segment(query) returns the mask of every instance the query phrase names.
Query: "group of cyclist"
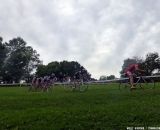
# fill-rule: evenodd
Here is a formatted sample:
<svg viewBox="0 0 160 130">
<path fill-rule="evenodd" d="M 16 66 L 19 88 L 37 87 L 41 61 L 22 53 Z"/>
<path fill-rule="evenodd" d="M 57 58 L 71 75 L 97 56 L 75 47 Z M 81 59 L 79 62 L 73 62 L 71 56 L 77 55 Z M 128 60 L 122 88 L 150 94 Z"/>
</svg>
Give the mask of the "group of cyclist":
<svg viewBox="0 0 160 130">
<path fill-rule="evenodd" d="M 70 84 L 71 82 L 74 83 L 83 83 L 83 81 L 86 81 L 87 77 L 86 79 L 85 70 L 83 69 L 80 70 L 74 73 L 74 76 L 72 77 L 64 75 L 61 71 L 57 77 L 56 76 L 53 72 L 50 76 L 38 77 L 33 77 L 30 90 L 33 89 L 31 90 L 35 89 L 33 90 L 39 90 L 48 91 L 48 90 L 52 85 L 53 87 L 55 82 L 65 83 L 63 82 Z"/>
<path fill-rule="evenodd" d="M 131 64 L 124 70 L 124 74 L 129 78 L 130 86 L 131 89 L 135 89 L 136 88 L 136 84 L 134 84 L 134 76 L 136 72 L 142 73 L 146 72 L 144 70 L 140 69 L 140 64 L 136 63 L 138 64 Z"/>
<path fill-rule="evenodd" d="M 44 91 L 48 91 L 49 87 L 53 85 L 54 85 L 54 83 L 57 79 L 55 76 L 55 74 L 51 74 L 51 76 L 38 77 L 34 76 L 36 77 L 33 77 L 31 85 L 30 90 L 32 89 L 37 90 L 39 89 Z"/>
</svg>

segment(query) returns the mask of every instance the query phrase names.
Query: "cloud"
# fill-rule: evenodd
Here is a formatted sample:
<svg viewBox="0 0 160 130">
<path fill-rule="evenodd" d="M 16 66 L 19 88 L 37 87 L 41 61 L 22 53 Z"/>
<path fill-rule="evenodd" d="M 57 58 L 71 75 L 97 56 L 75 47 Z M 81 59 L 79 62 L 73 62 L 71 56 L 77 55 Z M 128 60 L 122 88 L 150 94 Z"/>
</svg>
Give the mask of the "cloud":
<svg viewBox="0 0 160 130">
<path fill-rule="evenodd" d="M 21 36 L 30 45 L 40 53 L 41 57 L 45 64 L 52 61 L 59 60 L 57 61 L 66 60 L 75 60 L 79 62 L 93 75 L 91 76 L 98 78 L 102 75 L 114 74 L 118 76 L 124 59 L 133 56 L 145 56 L 146 53 L 155 51 L 159 52 L 160 50 L 160 9 L 159 7 L 160 1 L 156 0 L 153 3 L 153 0 L 117 0 L 75 0 L 45 0 L 47 1 L 39 0 L 6 0 L 0 3 L 0 34 L 6 41 L 14 37 Z"/>
</svg>

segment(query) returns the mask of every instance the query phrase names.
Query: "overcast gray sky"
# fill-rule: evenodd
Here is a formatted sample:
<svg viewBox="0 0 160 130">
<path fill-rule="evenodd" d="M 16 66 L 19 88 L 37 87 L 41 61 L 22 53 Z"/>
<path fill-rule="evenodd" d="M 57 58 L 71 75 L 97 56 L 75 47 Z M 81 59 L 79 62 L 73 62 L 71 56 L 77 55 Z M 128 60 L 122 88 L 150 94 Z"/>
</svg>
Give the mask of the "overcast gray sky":
<svg viewBox="0 0 160 130">
<path fill-rule="evenodd" d="M 0 34 L 4 39 L 6 41 L 18 36 L 22 37 L 27 43 L 37 50 L 44 64 L 53 61 L 60 61 L 64 60 L 73 61 L 71 60 L 77 61 L 87 69 L 92 75 L 92 77 L 98 78 L 102 75 L 108 75 L 113 74 L 119 77 L 119 72 L 123 63 L 123 60 L 129 57 L 138 56 L 143 57 L 148 52 L 160 52 L 160 0 L 0 0 Z"/>
</svg>

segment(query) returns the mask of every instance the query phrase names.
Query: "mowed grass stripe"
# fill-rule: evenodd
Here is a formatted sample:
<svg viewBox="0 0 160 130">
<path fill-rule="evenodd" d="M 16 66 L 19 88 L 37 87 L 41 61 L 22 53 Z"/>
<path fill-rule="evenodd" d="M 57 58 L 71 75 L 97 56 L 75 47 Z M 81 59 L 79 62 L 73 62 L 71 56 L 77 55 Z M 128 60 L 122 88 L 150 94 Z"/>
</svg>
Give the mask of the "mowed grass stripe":
<svg viewBox="0 0 160 130">
<path fill-rule="evenodd" d="M 41 92 L 28 92 L 28 89 L 24 87 L 22 88 L 18 87 L 10 88 L 0 88 L 0 129 L 7 129 L 40 130 L 44 130 L 75 129 L 79 130 L 96 129 L 126 129 L 127 126 L 160 126 L 160 110 L 159 112 L 160 104 L 160 87 L 157 85 L 155 89 L 150 89 L 154 86 L 151 85 L 145 86 L 143 90 L 142 89 L 138 89 L 132 92 L 127 88 L 122 87 L 120 91 L 118 88 L 118 84 L 110 84 L 105 85 L 90 85 L 88 91 L 84 92 L 73 92 L 68 89 L 64 89 L 63 87 L 56 87 L 51 91 L 47 93 Z"/>
</svg>

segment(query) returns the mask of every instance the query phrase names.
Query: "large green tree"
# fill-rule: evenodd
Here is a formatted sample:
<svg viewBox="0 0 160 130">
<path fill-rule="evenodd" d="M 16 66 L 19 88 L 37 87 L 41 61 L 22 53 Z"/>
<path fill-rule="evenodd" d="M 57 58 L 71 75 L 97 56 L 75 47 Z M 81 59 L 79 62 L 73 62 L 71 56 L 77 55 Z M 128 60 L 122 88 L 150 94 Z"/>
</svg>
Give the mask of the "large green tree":
<svg viewBox="0 0 160 130">
<path fill-rule="evenodd" d="M 147 54 L 145 59 L 143 63 L 141 64 L 141 68 L 145 70 L 146 74 L 146 75 L 150 75 L 153 74 L 153 73 L 155 70 L 160 71 L 160 58 L 158 53 L 156 52 L 152 53 L 149 53 Z"/>
<path fill-rule="evenodd" d="M 26 46 L 27 43 L 21 38 L 19 37 L 11 40 L 7 43 L 5 43 L 5 45 L 8 51 L 6 61 L 5 59 L 4 68 L 5 72 L 4 77 L 6 81 L 10 82 L 15 81 L 15 82 L 19 82 L 19 80 L 23 78 L 27 78 L 28 79 L 31 72 L 40 62 L 39 58 L 39 54 L 30 46 Z"/>
</svg>

